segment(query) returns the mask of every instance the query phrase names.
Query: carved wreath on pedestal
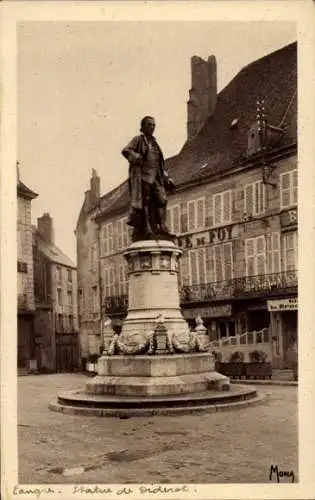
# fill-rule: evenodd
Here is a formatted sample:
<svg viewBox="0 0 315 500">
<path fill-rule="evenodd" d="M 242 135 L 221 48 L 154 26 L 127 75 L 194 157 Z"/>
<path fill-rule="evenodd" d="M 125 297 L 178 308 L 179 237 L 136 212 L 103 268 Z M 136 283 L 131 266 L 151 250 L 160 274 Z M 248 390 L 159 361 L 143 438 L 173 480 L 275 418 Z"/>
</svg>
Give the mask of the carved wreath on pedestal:
<svg viewBox="0 0 315 500">
<path fill-rule="evenodd" d="M 207 352 L 209 349 L 209 345 L 204 345 L 201 341 L 198 332 L 191 331 L 188 338 L 188 342 L 184 344 L 177 339 L 175 335 L 170 335 L 164 325 L 165 318 L 160 314 L 156 320 L 156 327 L 148 336 L 144 341 L 134 346 L 129 346 L 121 341 L 118 334 L 114 335 L 106 355 L 117 355 L 121 354 L 125 355 L 146 354 L 156 354 L 160 351 L 159 344 L 159 336 L 163 334 L 165 344 L 162 352 L 173 353 Z"/>
</svg>

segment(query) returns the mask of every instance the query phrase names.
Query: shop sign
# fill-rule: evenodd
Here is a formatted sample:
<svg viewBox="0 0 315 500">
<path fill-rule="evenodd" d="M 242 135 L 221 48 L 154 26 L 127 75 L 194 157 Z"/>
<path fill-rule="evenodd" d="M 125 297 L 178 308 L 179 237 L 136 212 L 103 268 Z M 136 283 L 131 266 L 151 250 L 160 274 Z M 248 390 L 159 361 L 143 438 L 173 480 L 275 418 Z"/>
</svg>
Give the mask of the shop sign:
<svg viewBox="0 0 315 500">
<path fill-rule="evenodd" d="M 298 217 L 297 213 L 297 209 L 292 209 L 285 212 L 282 212 L 280 216 L 280 221 L 281 227 L 288 227 L 297 225 L 297 217 Z"/>
<path fill-rule="evenodd" d="M 207 307 L 203 307 L 188 309 L 183 309 L 183 314 L 185 318 L 194 319 L 199 315 L 203 318 L 210 318 L 227 317 L 232 315 L 232 307 L 230 303 L 225 305 L 211 306 Z"/>
<path fill-rule="evenodd" d="M 238 225 L 231 225 L 229 226 L 214 228 L 210 230 L 203 232 L 195 234 L 179 237 L 177 239 L 177 243 L 180 247 L 185 248 L 193 248 L 211 244 L 217 244 L 225 242 L 233 239 L 238 237 Z"/>
<path fill-rule="evenodd" d="M 297 298 L 292 298 L 288 299 L 284 299 L 274 300 L 267 301 L 268 311 L 271 312 L 277 312 L 293 310 L 297 310 L 298 308 L 298 302 Z"/>
</svg>

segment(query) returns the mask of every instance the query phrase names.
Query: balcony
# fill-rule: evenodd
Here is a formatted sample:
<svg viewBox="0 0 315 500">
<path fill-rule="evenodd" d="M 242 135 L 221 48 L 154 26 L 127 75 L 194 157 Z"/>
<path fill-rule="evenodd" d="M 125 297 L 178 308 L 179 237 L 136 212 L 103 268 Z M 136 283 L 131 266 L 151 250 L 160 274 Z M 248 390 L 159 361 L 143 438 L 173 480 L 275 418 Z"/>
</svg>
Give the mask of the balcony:
<svg viewBox="0 0 315 500">
<path fill-rule="evenodd" d="M 128 296 L 126 295 L 117 295 L 113 296 L 109 296 L 104 299 L 104 313 L 110 316 L 120 315 L 124 315 L 127 313 L 128 303 Z"/>
<path fill-rule="evenodd" d="M 181 304 L 185 304 L 193 302 L 214 301 L 218 300 L 269 297 L 277 296 L 283 293 L 296 293 L 298 280 L 297 271 L 295 270 L 281 273 L 269 274 L 246 277 L 232 279 L 232 280 L 202 284 L 182 287 L 180 294 L 180 298 Z"/>
</svg>

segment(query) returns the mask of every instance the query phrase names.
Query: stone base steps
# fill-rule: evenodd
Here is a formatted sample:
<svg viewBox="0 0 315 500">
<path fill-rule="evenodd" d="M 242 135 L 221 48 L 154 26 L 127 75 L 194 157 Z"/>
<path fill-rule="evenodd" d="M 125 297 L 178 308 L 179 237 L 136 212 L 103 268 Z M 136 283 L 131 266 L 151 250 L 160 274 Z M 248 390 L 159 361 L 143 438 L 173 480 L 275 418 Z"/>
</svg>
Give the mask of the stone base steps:
<svg viewBox="0 0 315 500">
<path fill-rule="evenodd" d="M 94 395 L 88 394 L 83 391 L 71 391 L 60 395 L 50 403 L 49 408 L 54 411 L 75 414 L 127 418 L 131 416 L 187 413 L 205 411 L 222 411 L 229 409 L 246 407 L 252 404 L 257 404 L 266 400 L 262 397 L 257 395 L 256 388 L 233 384 L 230 390 L 222 392 L 210 390 L 192 394 L 182 394 L 169 396 L 129 397 L 121 397 L 105 395 Z"/>
</svg>

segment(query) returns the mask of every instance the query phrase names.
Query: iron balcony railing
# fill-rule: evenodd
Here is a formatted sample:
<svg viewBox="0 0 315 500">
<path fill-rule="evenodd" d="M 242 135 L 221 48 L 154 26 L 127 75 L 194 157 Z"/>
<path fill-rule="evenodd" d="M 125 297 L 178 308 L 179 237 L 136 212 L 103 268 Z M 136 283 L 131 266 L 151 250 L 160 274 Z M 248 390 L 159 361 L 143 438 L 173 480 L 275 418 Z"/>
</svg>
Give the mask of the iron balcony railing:
<svg viewBox="0 0 315 500">
<path fill-rule="evenodd" d="M 228 299 L 264 297 L 269 297 L 276 296 L 284 292 L 290 292 L 295 293 L 297 290 L 298 278 L 296 270 L 286 272 L 237 278 L 229 280 L 182 287 L 180 291 L 180 300 L 182 304 L 193 302 L 212 301 Z M 128 295 L 116 295 L 114 296 L 109 296 L 104 299 L 104 313 L 110 315 L 126 315 L 128 306 Z"/>
<path fill-rule="evenodd" d="M 185 303 L 212 300 L 212 301 L 219 300 L 237 298 L 246 298 L 270 296 L 278 295 L 284 291 L 288 291 L 288 289 L 296 290 L 298 281 L 297 270 L 287 271 L 287 272 L 259 275 L 254 276 L 237 278 L 225 281 L 216 282 L 187 286 L 182 286 L 180 293 L 181 303 Z"/>
<path fill-rule="evenodd" d="M 104 299 L 104 310 L 106 314 L 113 315 L 118 315 L 125 314 L 127 313 L 128 303 L 128 296 L 126 295 L 117 295 L 113 296 L 109 296 Z"/>
</svg>

